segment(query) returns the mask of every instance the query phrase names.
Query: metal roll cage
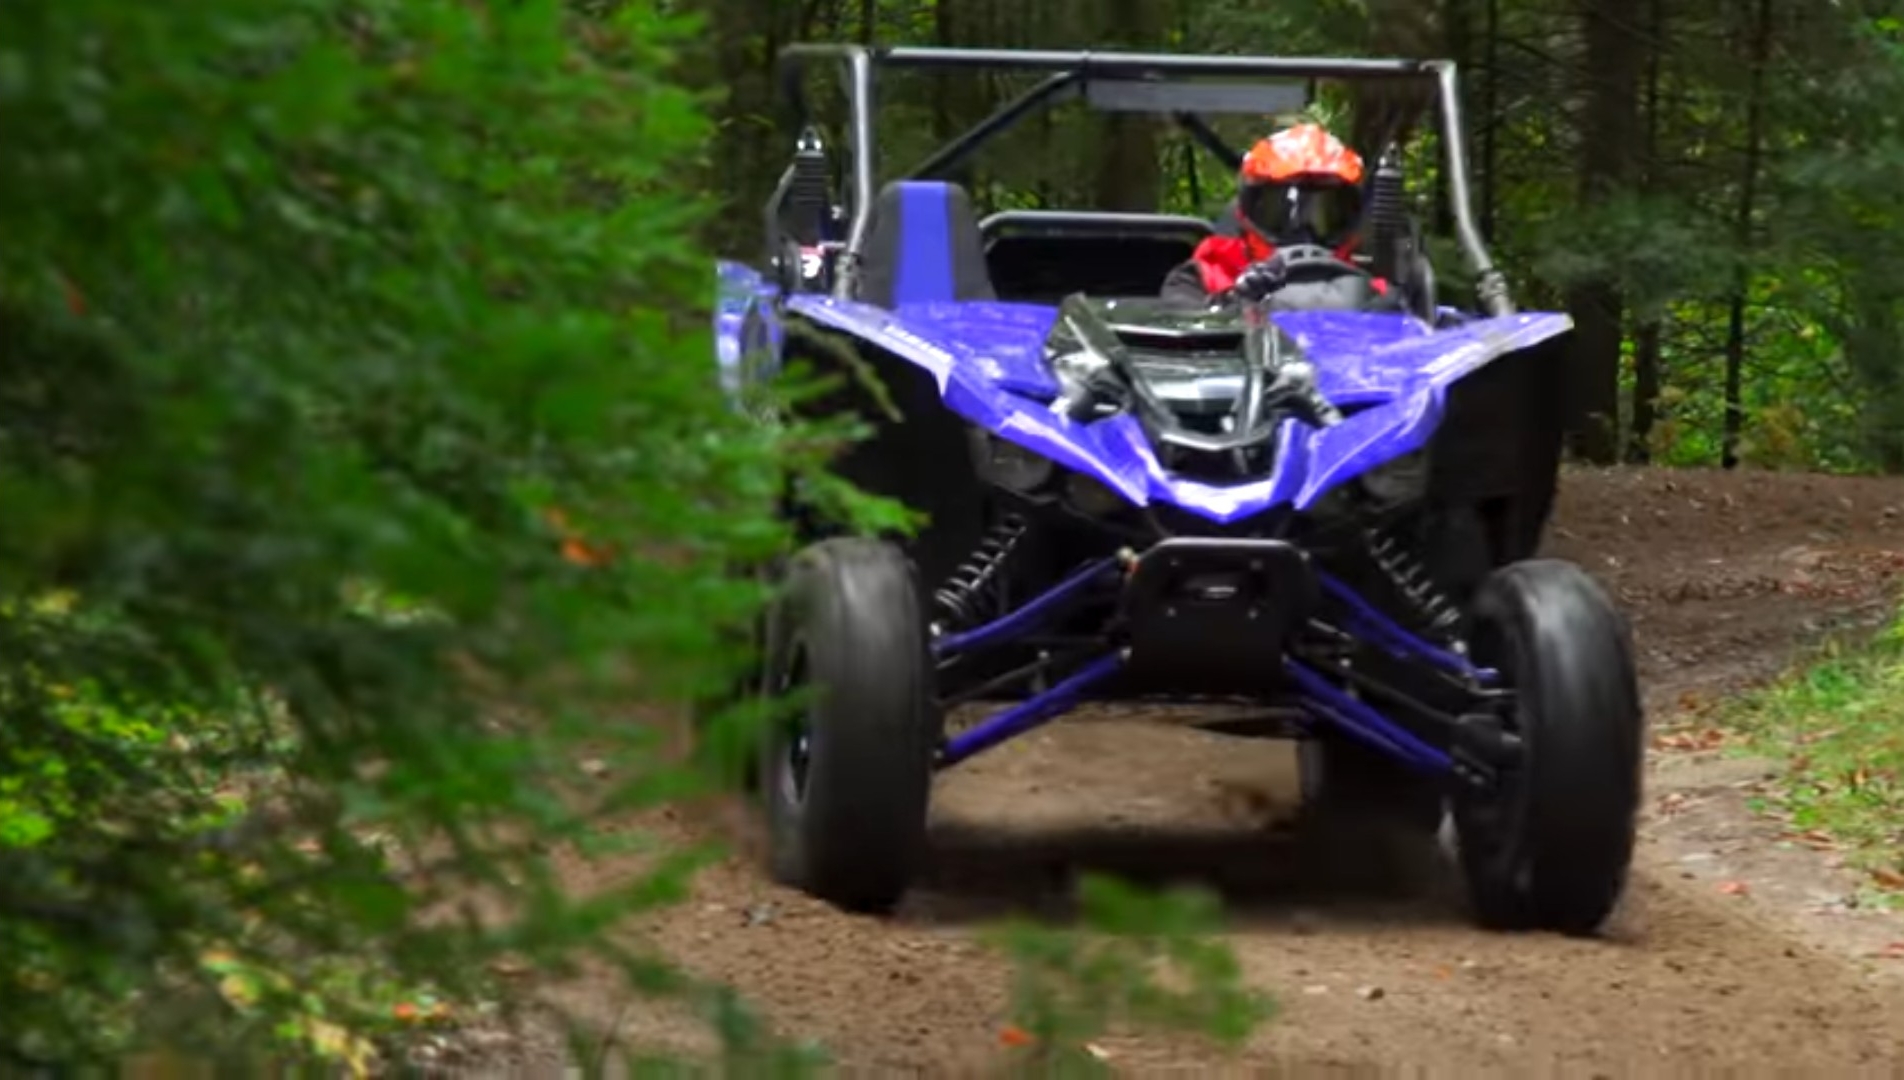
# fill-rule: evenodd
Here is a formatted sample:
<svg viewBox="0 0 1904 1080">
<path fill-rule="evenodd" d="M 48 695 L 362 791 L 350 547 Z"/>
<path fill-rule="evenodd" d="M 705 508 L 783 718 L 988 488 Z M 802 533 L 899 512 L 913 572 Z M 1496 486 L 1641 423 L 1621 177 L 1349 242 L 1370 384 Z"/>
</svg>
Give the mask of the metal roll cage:
<svg viewBox="0 0 1904 1080">
<path fill-rule="evenodd" d="M 1446 60 L 1323 58 L 912 47 L 875 47 L 853 44 L 792 44 L 778 55 L 779 81 L 803 126 L 808 113 L 801 80 L 811 62 L 831 62 L 843 65 L 849 111 L 848 142 L 852 157 L 852 214 L 835 292 L 851 297 L 870 225 L 877 188 L 874 151 L 875 69 L 983 69 L 1050 73 L 1047 77 L 932 154 L 900 178 L 928 179 L 943 175 L 985 143 L 1035 110 L 1087 89 L 1093 80 L 1153 81 L 1176 77 L 1221 77 L 1362 80 L 1383 79 L 1434 80 L 1437 88 L 1450 203 L 1459 244 L 1475 276 L 1478 300 L 1491 315 L 1511 314 L 1514 309 L 1505 277 L 1493 263 L 1473 216 L 1456 63 Z M 1238 157 L 1197 114 L 1174 111 L 1173 118 L 1205 148 L 1234 164 Z"/>
</svg>

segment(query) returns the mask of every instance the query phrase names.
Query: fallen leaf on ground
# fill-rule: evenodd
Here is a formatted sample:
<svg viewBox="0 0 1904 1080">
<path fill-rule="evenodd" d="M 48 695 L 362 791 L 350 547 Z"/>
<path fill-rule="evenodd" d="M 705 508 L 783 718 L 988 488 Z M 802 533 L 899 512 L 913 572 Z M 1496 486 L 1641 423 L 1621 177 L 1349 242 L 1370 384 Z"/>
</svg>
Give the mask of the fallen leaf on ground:
<svg viewBox="0 0 1904 1080">
<path fill-rule="evenodd" d="M 1837 842 L 1829 835 L 1819 830 L 1807 830 L 1799 833 L 1792 834 L 1791 838 L 1816 850 L 1836 850 L 1838 846 Z"/>
<path fill-rule="evenodd" d="M 1730 896 L 1745 896 L 1749 891 L 1749 887 L 1744 881 L 1726 881 L 1719 886 L 1719 890 L 1722 894 Z"/>
<path fill-rule="evenodd" d="M 1880 867 L 1872 870 L 1870 875 L 1874 882 L 1884 889 L 1895 891 L 1904 891 L 1904 874 L 1892 869 Z"/>
<path fill-rule="evenodd" d="M 1705 727 L 1694 730 L 1676 732 L 1662 735 L 1655 740 L 1655 745 L 1658 749 L 1686 752 L 1693 752 L 1711 750 L 1719 747 L 1728 739 L 1726 734 L 1721 728 Z"/>
<path fill-rule="evenodd" d="M 999 1032 L 999 1040 L 1002 1046 L 1013 1048 L 1028 1046 L 1035 1042 L 1034 1038 L 1030 1033 L 1015 1025 L 1007 1025 Z"/>
<path fill-rule="evenodd" d="M 1871 954 L 1874 958 L 1897 960 L 1904 960 L 1904 941 L 1893 941 Z"/>
</svg>

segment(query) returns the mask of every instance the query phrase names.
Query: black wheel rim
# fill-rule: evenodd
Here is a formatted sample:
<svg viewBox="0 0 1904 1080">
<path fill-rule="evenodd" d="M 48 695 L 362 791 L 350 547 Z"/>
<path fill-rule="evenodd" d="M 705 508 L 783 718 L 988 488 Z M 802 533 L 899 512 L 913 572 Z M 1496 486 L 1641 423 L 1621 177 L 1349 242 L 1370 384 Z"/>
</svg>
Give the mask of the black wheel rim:
<svg viewBox="0 0 1904 1080">
<path fill-rule="evenodd" d="M 1518 886 L 1532 869 L 1525 856 L 1523 840 L 1529 808 L 1530 784 L 1529 756 L 1532 750 L 1520 687 L 1523 661 L 1519 644 L 1511 629 L 1492 619 L 1475 620 L 1469 644 L 1472 662 L 1478 667 L 1494 669 L 1499 675 L 1498 688 L 1515 693 L 1511 704 L 1500 711 L 1505 731 L 1521 740 L 1520 758 L 1500 769 L 1496 786 L 1485 792 L 1470 792 L 1460 803 L 1461 844 L 1477 856 L 1507 872 Z"/>
</svg>

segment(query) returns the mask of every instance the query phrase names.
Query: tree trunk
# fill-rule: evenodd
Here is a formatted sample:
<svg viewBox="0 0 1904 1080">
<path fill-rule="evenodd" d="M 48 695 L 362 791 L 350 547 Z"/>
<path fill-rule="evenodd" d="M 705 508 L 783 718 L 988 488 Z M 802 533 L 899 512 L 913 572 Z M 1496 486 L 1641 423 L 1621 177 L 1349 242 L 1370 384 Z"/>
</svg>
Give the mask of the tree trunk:
<svg viewBox="0 0 1904 1080">
<path fill-rule="evenodd" d="M 1138 212 L 1155 210 L 1161 199 L 1160 134 L 1157 119 L 1149 115 L 1113 113 L 1102 118 L 1094 184 L 1094 204 L 1101 209 Z M 1100 32 L 1106 48 L 1139 50 L 1159 48 L 1165 35 L 1167 7 L 1156 0 L 1102 0 L 1104 18 Z"/>
<path fill-rule="evenodd" d="M 1567 290 L 1567 306 L 1576 326 L 1570 357 L 1567 417 L 1564 423 L 1567 451 L 1575 460 L 1608 466 L 1618 461 L 1618 382 L 1624 336 L 1622 295 L 1616 282 L 1603 280 L 1581 283 Z"/>
<path fill-rule="evenodd" d="M 708 86 L 723 88 L 727 94 L 713 112 L 718 128 L 711 150 L 707 188 L 725 195 L 724 212 L 709 217 L 707 242 L 716 252 L 751 260 L 763 254 L 760 211 L 791 151 L 791 140 L 782 129 L 773 77 L 774 55 L 792 27 L 782 27 L 783 9 L 775 0 L 705 0 L 702 6 L 711 24 L 722 28 L 721 34 L 709 35 L 710 61 L 702 67 Z"/>
<path fill-rule="evenodd" d="M 1433 87 L 1411 80 L 1374 79 L 1351 84 L 1353 100 L 1352 143 L 1370 161 L 1377 159 L 1388 141 L 1405 142 L 1436 101 Z M 1368 52 L 1371 56 L 1429 59 L 1443 51 L 1445 40 L 1438 25 L 1437 5 L 1427 0 L 1367 0 Z"/>
<path fill-rule="evenodd" d="M 1491 244 L 1495 238 L 1498 174 L 1497 133 L 1502 124 L 1499 105 L 1499 80 L 1500 0 L 1487 0 L 1485 19 L 1485 69 L 1481 115 L 1482 153 L 1480 227 L 1486 240 Z"/>
<path fill-rule="evenodd" d="M 1651 435 L 1657 416 L 1657 404 L 1661 388 L 1661 349 L 1662 327 L 1659 319 L 1648 319 L 1636 329 L 1634 339 L 1634 355 L 1635 375 L 1631 403 L 1631 433 L 1628 443 L 1627 461 L 1634 464 L 1645 464 L 1651 461 Z"/>
<path fill-rule="evenodd" d="M 1645 57 L 1635 33 L 1643 10 L 1641 0 L 1579 0 L 1585 41 L 1583 111 L 1578 170 L 1580 207 L 1587 213 L 1632 185 L 1639 138 L 1640 86 Z M 1576 458 L 1598 464 L 1615 464 L 1621 455 L 1618 434 L 1619 382 L 1623 336 L 1623 299 L 1617 279 L 1583 281 L 1569 291 L 1569 308 L 1576 325 L 1570 372 L 1567 429 L 1569 448 Z"/>
<path fill-rule="evenodd" d="M 1650 461 L 1651 436 L 1656 417 L 1656 406 L 1661 387 L 1661 361 L 1662 313 L 1650 310 L 1636 330 L 1634 337 L 1634 380 L 1630 406 L 1631 428 L 1627 443 L 1626 460 L 1641 465 Z M 1649 0 L 1649 35 L 1645 94 L 1644 185 L 1648 193 L 1657 192 L 1662 184 L 1659 166 L 1660 84 L 1665 38 L 1664 0 Z"/>
<path fill-rule="evenodd" d="M 1470 70 L 1472 21 L 1470 14 L 1470 0 L 1443 0 L 1442 22 L 1444 30 L 1446 55 L 1456 63 L 1457 70 L 1465 73 Z M 1452 236 L 1455 229 L 1446 167 L 1442 165 L 1434 169 L 1435 188 L 1433 232 L 1440 236 Z M 1438 145 L 1438 157 L 1445 160 L 1446 148 Z"/>
<path fill-rule="evenodd" d="M 958 44 L 957 36 L 958 28 L 953 14 L 954 0 L 935 0 L 933 44 L 942 47 L 952 47 Z M 933 120 L 935 141 L 943 143 L 956 135 L 956 113 L 949 94 L 941 92 L 933 95 Z"/>
<path fill-rule="evenodd" d="M 1738 466 L 1738 445 L 1742 434 L 1744 415 L 1742 392 L 1745 340 L 1745 317 L 1751 277 L 1751 254 L 1755 239 L 1754 221 L 1764 135 L 1765 75 L 1769 60 L 1772 25 L 1772 0 L 1758 0 L 1749 48 L 1752 67 L 1747 101 L 1746 140 L 1734 236 L 1738 260 L 1730 302 L 1725 353 L 1722 467 L 1728 469 Z"/>
<path fill-rule="evenodd" d="M 1861 417 L 1863 449 L 1883 473 L 1894 475 L 1904 471 L 1904 375 L 1897 362 L 1897 345 L 1904 333 L 1895 292 L 1890 282 L 1867 270 L 1850 275 L 1846 286 L 1847 324 L 1841 329 L 1846 359 L 1858 376 L 1859 387 L 1866 397 Z"/>
</svg>

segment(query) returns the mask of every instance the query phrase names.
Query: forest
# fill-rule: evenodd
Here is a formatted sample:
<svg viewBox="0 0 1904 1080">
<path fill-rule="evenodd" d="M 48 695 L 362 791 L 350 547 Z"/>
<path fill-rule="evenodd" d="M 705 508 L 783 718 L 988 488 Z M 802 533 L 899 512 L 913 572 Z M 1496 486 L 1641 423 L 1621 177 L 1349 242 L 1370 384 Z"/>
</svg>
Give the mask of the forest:
<svg viewBox="0 0 1904 1080">
<path fill-rule="evenodd" d="M 732 194 L 716 244 L 750 257 L 750 216 L 777 176 L 787 137 L 769 69 L 777 46 L 796 39 L 1013 48 L 1074 48 L 1454 59 L 1462 74 L 1477 218 L 1527 310 L 1567 310 L 1577 323 L 1571 449 L 1581 461 L 1896 471 L 1901 465 L 1892 280 L 1897 240 L 1882 224 L 1892 212 L 1899 22 L 1884 4 L 1700 3 L 1683 0 L 1440 0 L 1298 0 L 1270 5 L 1193 0 L 1165 4 L 1080 0 L 1025 6 L 978 0 L 921 3 L 720 0 L 711 6 L 724 99 L 713 166 L 716 190 Z M 990 206 L 1157 208 L 1214 215 L 1232 192 L 1229 178 L 1180 131 L 1077 109 L 986 153 L 972 185 Z M 883 91 L 880 144 L 896 168 L 914 162 L 1021 90 L 1004 78 L 895 77 Z M 1339 131 L 1368 156 L 1382 117 L 1367 109 Z M 1425 202 L 1442 204 L 1432 152 L 1415 172 Z M 1247 146 L 1247 119 L 1226 117 L 1225 134 Z"/>
<path fill-rule="evenodd" d="M 14 0 L 0 11 L 0 558 L 0 1058 L 25 1069 L 114 1059 L 137 1050 L 316 1059 L 361 1074 L 449 1029 L 479 1030 L 536 978 L 607 966 L 642 994 L 678 1002 L 748 1067 L 795 1069 L 812 1055 L 764 1026 L 739 996 L 614 928 L 682 900 L 720 852 L 602 823 L 690 811 L 725 792 L 753 715 L 726 716 L 700 756 L 675 753 L 675 712 L 727 683 L 743 659 L 734 635 L 768 595 L 735 568 L 785 547 L 776 499 L 792 479 L 868 528 L 905 520 L 828 472 L 845 423 L 763 428 L 728 407 L 714 378 L 710 324 L 715 257 L 760 260 L 760 209 L 794 146 L 773 74 L 778 49 L 799 41 L 1453 59 L 1461 73 L 1476 217 L 1522 308 L 1570 313 L 1568 452 L 1581 464 L 1904 474 L 1904 128 L 1904 10 L 1885 0 L 866 0 L 200 0 L 187 4 Z M 1081 206 L 1219 215 L 1236 180 L 1179 128 L 1073 108 L 1027 123 L 974 160 L 963 179 L 983 209 Z M 1081 980 L 1090 1016 L 1135 1001 L 1171 1022 L 1239 1036 L 1253 1015 L 1234 964 L 1190 938 L 1207 910 L 1104 886 L 1096 912 L 1197 971 L 1187 999 L 1135 991 L 1152 954 L 1070 965 L 1071 937 L 1005 936 L 1009 957 Z M 882 83 L 877 137 L 894 167 L 917 161 L 1023 89 L 1013 78 L 915 78 Z M 1323 90 L 1308 109 L 1364 152 L 1425 102 Z M 1409 171 L 1438 255 L 1454 251 L 1446 175 L 1429 131 Z M 581 891 L 560 862 L 611 856 L 641 867 Z M 1220 132 L 1243 145 L 1290 117 L 1224 117 Z M 1463 304 L 1472 285 L 1446 257 L 1443 296 Z"/>
</svg>

